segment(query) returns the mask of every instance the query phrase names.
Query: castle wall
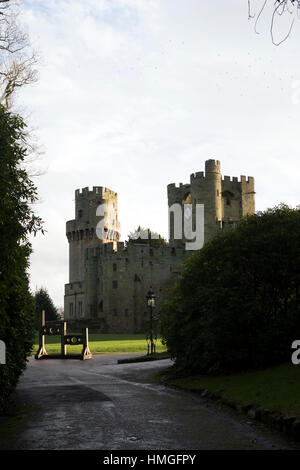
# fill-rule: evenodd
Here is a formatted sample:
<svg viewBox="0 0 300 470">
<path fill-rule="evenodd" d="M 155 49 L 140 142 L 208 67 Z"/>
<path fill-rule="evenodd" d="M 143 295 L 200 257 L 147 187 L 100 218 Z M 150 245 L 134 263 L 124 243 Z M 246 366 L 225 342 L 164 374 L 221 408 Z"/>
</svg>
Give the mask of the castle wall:
<svg viewBox="0 0 300 470">
<path fill-rule="evenodd" d="M 154 248 L 144 243 L 129 243 L 125 249 L 123 243 L 117 243 L 117 251 L 113 251 L 112 243 L 104 246 L 99 257 L 99 263 L 102 267 L 102 276 L 99 280 L 98 291 L 98 303 L 102 308 L 99 317 L 104 318 L 106 323 L 110 325 L 110 332 L 135 332 L 142 331 L 149 319 L 149 310 L 146 304 L 146 294 L 151 286 L 157 297 L 157 304 L 156 311 L 158 312 L 164 297 L 164 288 L 174 283 L 185 256 L 183 250 L 167 247 Z"/>
</svg>

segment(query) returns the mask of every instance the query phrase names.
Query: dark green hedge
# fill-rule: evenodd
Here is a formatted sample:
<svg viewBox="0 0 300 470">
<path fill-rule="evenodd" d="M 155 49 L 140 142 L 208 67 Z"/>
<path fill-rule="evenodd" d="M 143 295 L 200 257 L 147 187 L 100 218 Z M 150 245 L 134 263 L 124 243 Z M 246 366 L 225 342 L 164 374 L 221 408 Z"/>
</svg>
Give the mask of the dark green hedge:
<svg viewBox="0 0 300 470">
<path fill-rule="evenodd" d="M 14 269 L 11 269 L 11 274 L 6 279 L 5 286 L 0 282 L 0 289 L 5 288 L 5 309 L 1 308 L 0 329 L 0 338 L 6 343 L 6 365 L 0 365 L 0 412 L 6 407 L 9 397 L 16 387 L 19 377 L 25 368 L 27 357 L 32 348 L 34 333 L 34 298 L 29 294 L 28 282 L 24 260 L 26 248 L 20 247 L 17 254 L 15 250 L 15 264 Z"/>
<path fill-rule="evenodd" d="M 189 258 L 177 286 L 169 294 L 169 301 L 164 305 L 161 315 L 161 329 L 170 353 L 176 360 L 175 365 L 178 371 L 185 374 L 194 373 L 215 374 L 239 371 L 269 366 L 290 360 L 292 340 L 300 339 L 300 212 L 282 205 L 257 215 L 249 216 L 241 220 L 238 226 L 213 239 Z"/>
<path fill-rule="evenodd" d="M 20 376 L 26 365 L 26 359 L 32 348 L 34 323 L 34 305 L 33 298 L 29 291 L 28 270 L 31 246 L 28 240 L 28 235 L 41 229 L 41 219 L 35 216 L 32 210 L 32 205 L 37 199 L 37 193 L 36 188 L 27 173 L 25 160 L 30 151 L 30 146 L 27 141 L 26 127 L 21 117 L 7 111 L 0 104 L 0 339 L 6 343 L 6 364 L 0 365 L 0 411 L 4 407 Z"/>
</svg>

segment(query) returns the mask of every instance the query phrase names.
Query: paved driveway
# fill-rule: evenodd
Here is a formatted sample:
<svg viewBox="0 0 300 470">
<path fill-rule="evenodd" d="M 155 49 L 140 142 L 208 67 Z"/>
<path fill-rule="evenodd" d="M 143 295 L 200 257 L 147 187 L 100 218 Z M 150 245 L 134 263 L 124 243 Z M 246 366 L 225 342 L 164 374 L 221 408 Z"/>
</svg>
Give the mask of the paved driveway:
<svg viewBox="0 0 300 470">
<path fill-rule="evenodd" d="M 107 450 L 154 449 L 160 450 L 223 449 L 287 449 L 291 448 L 284 438 L 255 426 L 248 425 L 246 418 L 239 417 L 233 412 L 221 409 L 215 404 L 205 402 L 200 396 L 151 383 L 147 379 L 151 373 L 167 367 L 171 364 L 170 360 L 118 365 L 116 360 L 122 356 L 118 355 L 94 355 L 93 359 L 88 361 L 66 360 L 45 360 L 37 361 L 32 357 L 17 389 L 17 394 L 24 404 L 37 406 L 37 412 L 29 421 L 26 428 L 12 446 L 16 449 L 99 449 Z"/>
</svg>

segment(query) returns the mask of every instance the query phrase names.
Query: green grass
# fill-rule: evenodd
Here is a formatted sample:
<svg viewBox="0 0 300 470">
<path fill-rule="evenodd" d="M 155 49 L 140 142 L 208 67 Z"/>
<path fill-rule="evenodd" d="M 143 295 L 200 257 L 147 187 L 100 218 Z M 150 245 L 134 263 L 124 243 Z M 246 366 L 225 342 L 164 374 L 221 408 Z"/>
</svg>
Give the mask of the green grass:
<svg viewBox="0 0 300 470">
<path fill-rule="evenodd" d="M 196 376 L 178 379 L 167 380 L 173 384 L 192 391 L 205 389 L 220 396 L 226 402 L 236 403 L 239 407 L 250 404 L 258 408 L 265 408 L 271 411 L 277 411 L 292 416 L 300 417 L 300 366 L 296 366 L 291 364 L 286 364 L 279 366 L 270 368 L 263 370 L 224 376 L 208 377 L 210 376 Z"/>
<path fill-rule="evenodd" d="M 117 353 L 147 353 L 147 343 L 143 334 L 135 334 L 131 335 L 123 334 L 116 335 L 106 334 L 89 334 L 89 346 L 92 354 Z M 49 354 L 60 354 L 60 336 L 45 336 L 46 349 Z M 77 354 L 81 352 L 83 346 L 67 346 L 67 353 L 73 354 Z M 160 340 L 157 340 L 156 349 L 157 352 L 161 352 L 166 350 L 165 346 L 162 345 Z M 36 334 L 35 343 L 33 349 L 32 354 L 36 354 L 38 347 L 38 334 Z"/>
</svg>

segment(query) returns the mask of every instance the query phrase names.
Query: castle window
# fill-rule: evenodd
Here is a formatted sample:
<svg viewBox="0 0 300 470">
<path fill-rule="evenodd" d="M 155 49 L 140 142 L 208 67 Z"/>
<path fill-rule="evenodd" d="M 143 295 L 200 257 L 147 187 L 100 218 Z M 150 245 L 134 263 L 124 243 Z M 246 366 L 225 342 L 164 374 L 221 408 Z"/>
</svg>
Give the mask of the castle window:
<svg viewBox="0 0 300 470">
<path fill-rule="evenodd" d="M 118 287 L 118 281 L 114 280 L 113 279 L 112 284 L 113 289 L 119 288 Z"/>
<path fill-rule="evenodd" d="M 79 315 L 81 318 L 83 315 L 83 305 L 82 301 L 79 301 L 78 305 Z"/>
<path fill-rule="evenodd" d="M 227 190 L 223 192 L 222 195 L 224 198 L 226 202 L 226 205 L 229 206 L 231 205 L 231 201 L 234 197 L 234 194 L 230 191 Z"/>
<path fill-rule="evenodd" d="M 70 303 L 69 306 L 69 313 L 70 317 L 73 317 L 73 303 Z"/>
<path fill-rule="evenodd" d="M 83 214 L 83 210 L 82 212 L 81 208 L 78 212 L 78 217 L 81 218 Z"/>
<path fill-rule="evenodd" d="M 113 313 L 114 316 L 118 316 L 118 312 L 116 308 L 114 308 Z"/>
<path fill-rule="evenodd" d="M 125 311 L 125 316 L 128 317 L 128 308 L 126 308 Z"/>
<path fill-rule="evenodd" d="M 113 270 L 114 272 L 117 271 L 117 265 L 115 262 L 113 265 Z"/>
</svg>

